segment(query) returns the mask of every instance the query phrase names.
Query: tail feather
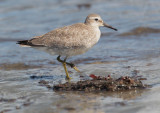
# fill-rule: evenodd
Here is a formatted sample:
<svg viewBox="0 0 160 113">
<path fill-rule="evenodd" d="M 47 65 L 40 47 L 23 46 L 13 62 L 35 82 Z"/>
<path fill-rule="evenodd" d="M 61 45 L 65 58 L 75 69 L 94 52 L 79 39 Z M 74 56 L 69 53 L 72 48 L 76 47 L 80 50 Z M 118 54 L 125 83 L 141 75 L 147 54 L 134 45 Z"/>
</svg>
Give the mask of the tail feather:
<svg viewBox="0 0 160 113">
<path fill-rule="evenodd" d="M 27 40 L 17 41 L 17 45 L 18 44 L 23 47 L 44 47 L 44 45 L 40 44 L 36 44 L 32 43 L 32 40 L 37 39 L 35 38 L 34 38 L 30 40 Z"/>
<path fill-rule="evenodd" d="M 17 41 L 17 44 L 19 44 L 22 45 L 20 44 L 24 45 L 28 45 L 28 40 L 23 40 L 21 41 Z"/>
<path fill-rule="evenodd" d="M 16 45 L 17 44 L 18 44 L 23 47 L 31 47 L 29 41 L 30 40 L 23 40 L 21 41 L 17 41 Z"/>
</svg>

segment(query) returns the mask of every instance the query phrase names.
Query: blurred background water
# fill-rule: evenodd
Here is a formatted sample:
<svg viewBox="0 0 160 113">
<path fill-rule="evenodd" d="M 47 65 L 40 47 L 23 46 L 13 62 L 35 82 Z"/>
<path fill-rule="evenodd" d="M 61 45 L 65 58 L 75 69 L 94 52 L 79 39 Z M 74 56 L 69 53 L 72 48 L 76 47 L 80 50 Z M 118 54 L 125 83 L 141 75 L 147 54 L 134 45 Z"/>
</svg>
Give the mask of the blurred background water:
<svg viewBox="0 0 160 113">
<path fill-rule="evenodd" d="M 54 112 L 59 113 L 64 113 L 68 112 L 77 113 L 128 113 L 147 113 L 151 112 L 155 113 L 159 113 L 160 109 L 159 107 L 160 101 L 160 79 L 159 75 L 160 61 L 160 13 L 160 0 L 87 0 L 83 1 L 77 0 L 21 0 L 0 0 L 0 112 L 25 113 L 50 113 Z M 31 79 L 30 76 L 51 76 L 47 80 L 54 84 L 65 82 L 65 74 L 63 68 L 56 60 L 56 56 L 51 56 L 46 53 L 35 50 L 31 48 L 22 48 L 15 44 L 17 40 L 29 39 L 34 36 L 40 35 L 59 27 L 76 23 L 83 22 L 88 14 L 95 13 L 100 14 L 104 21 L 118 29 L 118 32 L 113 31 L 105 28 L 101 28 L 102 34 L 100 41 L 89 51 L 87 53 L 70 58 L 69 61 L 75 62 L 79 69 L 83 71 L 86 75 L 86 76 L 92 73 L 103 76 L 110 74 L 114 77 L 118 77 L 124 75 L 141 75 L 147 79 L 144 83 L 154 86 L 151 89 L 143 91 L 139 90 L 124 92 L 92 94 L 71 92 L 69 93 L 59 93 L 46 89 L 38 84 L 39 79 Z M 79 80 L 79 73 L 74 72 L 71 68 L 69 70 L 74 81 Z"/>
</svg>

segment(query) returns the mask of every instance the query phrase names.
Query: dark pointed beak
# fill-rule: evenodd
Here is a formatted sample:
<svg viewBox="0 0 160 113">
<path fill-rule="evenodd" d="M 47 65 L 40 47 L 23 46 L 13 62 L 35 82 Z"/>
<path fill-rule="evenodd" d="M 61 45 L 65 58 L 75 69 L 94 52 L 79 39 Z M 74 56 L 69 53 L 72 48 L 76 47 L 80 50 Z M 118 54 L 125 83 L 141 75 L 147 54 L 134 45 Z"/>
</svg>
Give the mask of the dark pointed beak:
<svg viewBox="0 0 160 113">
<path fill-rule="evenodd" d="M 119 31 L 115 28 L 114 28 L 111 26 L 105 23 L 103 23 L 104 27 L 107 27 L 116 31 Z"/>
</svg>

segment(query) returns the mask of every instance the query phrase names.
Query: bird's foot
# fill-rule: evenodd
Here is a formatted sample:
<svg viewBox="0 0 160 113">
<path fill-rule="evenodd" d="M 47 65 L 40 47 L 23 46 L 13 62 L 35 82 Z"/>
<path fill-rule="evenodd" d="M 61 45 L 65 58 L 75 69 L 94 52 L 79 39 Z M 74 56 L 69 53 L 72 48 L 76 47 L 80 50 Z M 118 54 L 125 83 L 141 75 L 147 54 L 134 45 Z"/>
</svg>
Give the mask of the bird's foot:
<svg viewBox="0 0 160 113">
<path fill-rule="evenodd" d="M 66 62 L 66 59 L 62 60 L 60 58 L 60 54 L 57 58 L 58 61 L 62 63 L 66 74 L 66 79 L 69 80 L 73 78 L 69 77 L 69 76 L 66 65 L 68 65 L 72 68 L 78 72 L 80 72 L 76 66 L 72 63 Z"/>
<path fill-rule="evenodd" d="M 72 78 L 73 77 L 66 76 L 66 80 L 71 80 Z"/>
</svg>

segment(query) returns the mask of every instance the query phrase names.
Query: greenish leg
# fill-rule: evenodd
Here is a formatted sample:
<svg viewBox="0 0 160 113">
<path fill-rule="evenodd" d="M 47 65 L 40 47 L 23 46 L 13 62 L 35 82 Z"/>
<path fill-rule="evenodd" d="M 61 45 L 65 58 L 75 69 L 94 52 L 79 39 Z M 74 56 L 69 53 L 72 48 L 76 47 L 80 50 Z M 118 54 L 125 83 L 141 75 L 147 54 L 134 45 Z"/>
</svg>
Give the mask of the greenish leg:
<svg viewBox="0 0 160 113">
<path fill-rule="evenodd" d="M 62 63 L 66 74 L 66 79 L 70 80 L 72 78 L 70 77 L 69 76 L 66 65 L 66 58 L 63 60 L 60 59 L 60 54 L 57 58 L 58 61 Z"/>
<path fill-rule="evenodd" d="M 66 62 L 64 62 L 62 63 L 66 74 L 66 79 L 70 80 L 71 78 L 71 76 L 70 78 L 66 67 Z"/>
<path fill-rule="evenodd" d="M 80 72 L 78 68 L 72 63 L 70 63 L 66 62 L 66 64 L 70 66 L 72 68 L 78 72 Z M 64 61 L 60 59 L 60 54 L 57 58 L 58 61 L 62 63 L 64 62 Z"/>
<path fill-rule="evenodd" d="M 80 72 L 78 68 L 72 63 L 70 63 L 66 62 L 66 64 L 70 66 L 72 68 L 78 72 Z"/>
</svg>

